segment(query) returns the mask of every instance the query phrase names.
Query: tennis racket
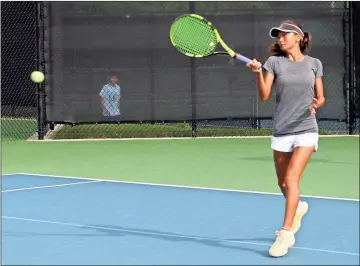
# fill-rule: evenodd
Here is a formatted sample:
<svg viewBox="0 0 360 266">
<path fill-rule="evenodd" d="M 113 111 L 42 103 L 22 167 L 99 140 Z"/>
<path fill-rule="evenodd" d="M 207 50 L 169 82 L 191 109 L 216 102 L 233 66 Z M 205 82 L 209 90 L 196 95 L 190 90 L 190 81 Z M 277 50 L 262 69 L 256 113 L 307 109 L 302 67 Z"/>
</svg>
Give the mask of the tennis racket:
<svg viewBox="0 0 360 266">
<path fill-rule="evenodd" d="M 187 56 L 199 58 L 217 55 L 227 55 L 240 61 L 246 63 L 252 62 L 252 60 L 233 51 L 230 47 L 225 44 L 217 30 L 213 25 L 213 24 L 201 16 L 196 14 L 186 14 L 175 19 L 172 24 L 170 30 L 170 39 L 172 44 L 178 51 Z M 218 48 L 219 44 L 222 46 L 225 51 L 214 51 Z"/>
</svg>

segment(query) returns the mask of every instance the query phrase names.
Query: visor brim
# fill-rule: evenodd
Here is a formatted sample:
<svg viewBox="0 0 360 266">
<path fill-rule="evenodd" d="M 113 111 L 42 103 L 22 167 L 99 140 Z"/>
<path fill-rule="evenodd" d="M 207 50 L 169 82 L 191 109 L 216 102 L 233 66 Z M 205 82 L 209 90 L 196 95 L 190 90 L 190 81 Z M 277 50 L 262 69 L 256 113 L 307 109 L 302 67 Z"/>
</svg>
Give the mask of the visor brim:
<svg viewBox="0 0 360 266">
<path fill-rule="evenodd" d="M 291 32 L 298 34 L 295 30 L 289 30 L 283 29 L 276 27 L 272 27 L 274 28 L 271 28 L 269 32 L 269 36 L 272 38 L 278 38 L 279 31 L 280 32 L 292 33 Z"/>
</svg>

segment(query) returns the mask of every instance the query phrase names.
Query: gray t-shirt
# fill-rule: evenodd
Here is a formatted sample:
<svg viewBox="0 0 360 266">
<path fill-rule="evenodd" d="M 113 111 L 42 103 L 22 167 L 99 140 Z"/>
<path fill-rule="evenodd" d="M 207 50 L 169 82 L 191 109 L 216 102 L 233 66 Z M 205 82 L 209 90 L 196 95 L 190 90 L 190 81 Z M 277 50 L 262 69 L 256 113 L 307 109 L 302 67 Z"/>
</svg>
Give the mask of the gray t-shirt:
<svg viewBox="0 0 360 266">
<path fill-rule="evenodd" d="M 318 133 L 318 127 L 315 115 L 311 115 L 309 108 L 315 95 L 315 78 L 323 76 L 323 68 L 320 60 L 306 55 L 303 60 L 295 62 L 284 56 L 270 56 L 263 66 L 263 68 L 274 76 L 274 80 L 273 87 L 276 93 L 276 109 L 274 117 L 274 129 L 273 136 L 278 136 L 293 135 L 307 133 Z"/>
</svg>

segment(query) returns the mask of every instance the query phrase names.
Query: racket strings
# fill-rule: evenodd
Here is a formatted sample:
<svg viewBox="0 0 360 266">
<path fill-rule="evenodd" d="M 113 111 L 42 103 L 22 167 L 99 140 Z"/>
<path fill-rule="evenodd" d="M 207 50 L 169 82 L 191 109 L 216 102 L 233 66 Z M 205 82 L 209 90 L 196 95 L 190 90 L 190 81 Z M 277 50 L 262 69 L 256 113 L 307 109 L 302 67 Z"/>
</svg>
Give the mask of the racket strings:
<svg viewBox="0 0 360 266">
<path fill-rule="evenodd" d="M 174 42 L 174 46 L 183 53 L 192 55 L 197 56 L 206 56 L 212 54 L 215 50 L 217 46 L 217 38 L 215 33 L 210 25 L 206 21 L 196 18 L 188 16 L 181 18 L 174 23 L 171 29 L 171 38 Z"/>
</svg>

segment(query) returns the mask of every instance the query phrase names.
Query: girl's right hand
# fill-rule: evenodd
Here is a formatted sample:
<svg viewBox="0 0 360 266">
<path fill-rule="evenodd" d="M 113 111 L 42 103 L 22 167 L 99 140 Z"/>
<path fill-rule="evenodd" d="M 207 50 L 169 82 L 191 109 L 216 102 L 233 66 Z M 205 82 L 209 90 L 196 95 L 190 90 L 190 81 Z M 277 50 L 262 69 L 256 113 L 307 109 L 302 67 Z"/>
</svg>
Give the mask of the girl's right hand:
<svg viewBox="0 0 360 266">
<path fill-rule="evenodd" d="M 259 63 L 256 59 L 252 59 L 254 60 L 246 65 L 246 66 L 252 70 L 252 72 L 259 73 L 257 72 L 261 72 L 261 66 L 262 66 L 260 62 Z"/>
</svg>

